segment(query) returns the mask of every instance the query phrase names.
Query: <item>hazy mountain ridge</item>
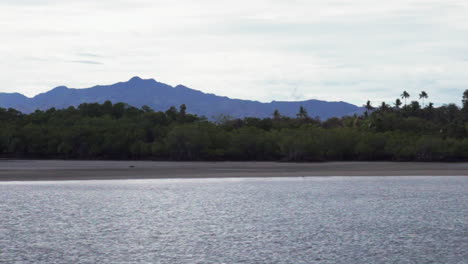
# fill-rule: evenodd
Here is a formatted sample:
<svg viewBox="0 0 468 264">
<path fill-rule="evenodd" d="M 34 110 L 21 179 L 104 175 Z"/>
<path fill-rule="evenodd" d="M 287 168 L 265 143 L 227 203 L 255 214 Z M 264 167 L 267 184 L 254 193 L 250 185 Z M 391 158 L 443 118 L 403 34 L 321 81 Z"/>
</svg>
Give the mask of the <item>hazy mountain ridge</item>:
<svg viewBox="0 0 468 264">
<path fill-rule="evenodd" d="M 136 107 L 147 105 L 157 111 L 164 111 L 172 106 L 187 105 L 188 112 L 209 117 L 217 116 L 222 114 L 234 117 L 266 117 L 271 116 L 274 110 L 278 109 L 283 116 L 295 116 L 300 106 L 305 107 L 311 117 L 317 116 L 323 119 L 348 115 L 361 114 L 364 110 L 360 107 L 344 102 L 330 102 L 317 100 L 295 101 L 290 102 L 284 101 L 273 101 L 269 103 L 264 103 L 256 101 L 236 99 L 201 92 L 182 85 L 172 86 L 158 82 L 153 79 L 142 79 L 138 77 L 134 77 L 128 81 L 109 85 L 99 85 L 89 88 L 77 89 L 60 86 L 30 98 L 18 93 L 0 93 L 0 107 L 7 108 L 11 107 L 26 113 L 32 112 L 37 109 L 44 110 L 51 108 L 65 108 L 71 106 L 77 106 L 82 103 L 90 103 L 95 102 L 102 103 L 108 100 L 115 102 L 123 102 Z"/>
</svg>

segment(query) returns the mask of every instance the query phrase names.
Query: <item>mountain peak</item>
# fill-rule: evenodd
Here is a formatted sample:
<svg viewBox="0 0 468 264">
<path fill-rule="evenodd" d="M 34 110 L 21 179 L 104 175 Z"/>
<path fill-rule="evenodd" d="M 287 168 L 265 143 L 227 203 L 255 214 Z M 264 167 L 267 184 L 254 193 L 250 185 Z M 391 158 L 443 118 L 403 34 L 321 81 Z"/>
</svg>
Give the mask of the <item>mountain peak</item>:
<svg viewBox="0 0 468 264">
<path fill-rule="evenodd" d="M 180 84 L 176 86 L 173 88 L 182 89 L 188 89 L 192 90 L 192 89 Z"/>
<path fill-rule="evenodd" d="M 51 92 L 55 91 L 54 92 L 69 90 L 67 89 L 70 89 L 66 86 L 59 86 L 55 88 L 50 91 Z"/>
<path fill-rule="evenodd" d="M 141 77 L 135 76 L 131 78 L 128 82 L 139 82 L 143 80 L 144 79 L 139 78 Z"/>
<path fill-rule="evenodd" d="M 235 117 L 268 117 L 277 108 L 283 116 L 295 116 L 300 106 L 304 106 L 311 116 L 319 116 L 323 119 L 334 116 L 352 115 L 357 112 L 363 112 L 362 108 L 352 105 L 343 103 L 339 105 L 320 101 L 284 102 L 260 103 L 255 101 L 235 99 L 209 94 L 180 85 L 175 87 L 149 79 L 143 79 L 136 76 L 125 82 L 121 82 L 111 85 L 97 86 L 86 89 L 71 89 L 64 86 L 57 87 L 50 91 L 30 98 L 15 96 L 0 94 L 0 107 L 12 107 L 24 112 L 30 112 L 37 109 L 60 108 L 65 108 L 72 105 L 77 106 L 82 103 L 103 102 L 107 100 L 114 102 L 123 102 L 136 107 L 147 105 L 158 111 L 165 111 L 171 106 L 186 104 L 189 108 L 189 112 L 203 116 L 211 117 L 223 114 Z"/>
<path fill-rule="evenodd" d="M 143 84 L 143 83 L 149 85 L 147 84 L 152 84 L 157 83 L 156 80 L 152 79 L 143 79 L 137 76 L 135 76 L 131 78 L 127 83 L 136 85 Z"/>
</svg>

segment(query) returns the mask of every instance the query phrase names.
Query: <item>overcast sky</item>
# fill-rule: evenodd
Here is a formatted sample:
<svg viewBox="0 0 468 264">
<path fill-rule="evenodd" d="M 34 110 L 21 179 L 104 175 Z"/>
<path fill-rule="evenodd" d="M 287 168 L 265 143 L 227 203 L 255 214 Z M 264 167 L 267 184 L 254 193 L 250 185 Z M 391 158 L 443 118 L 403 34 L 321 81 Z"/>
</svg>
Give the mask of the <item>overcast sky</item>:
<svg viewBox="0 0 468 264">
<path fill-rule="evenodd" d="M 183 84 L 194 89 L 235 98 L 250 99 L 262 101 L 320 99 L 332 101 L 346 101 L 360 105 L 369 99 L 377 104 L 384 100 L 392 102 L 406 89 L 414 100 L 422 89 L 429 93 L 429 100 L 438 103 L 455 102 L 459 104 L 463 91 L 468 88 L 468 0 L 394 0 L 390 1 L 356 0 L 175 0 L 0 0 L 0 92 L 18 92 L 31 96 L 61 85 L 78 88 L 129 80 L 132 76 L 155 79 L 172 85 Z"/>
</svg>

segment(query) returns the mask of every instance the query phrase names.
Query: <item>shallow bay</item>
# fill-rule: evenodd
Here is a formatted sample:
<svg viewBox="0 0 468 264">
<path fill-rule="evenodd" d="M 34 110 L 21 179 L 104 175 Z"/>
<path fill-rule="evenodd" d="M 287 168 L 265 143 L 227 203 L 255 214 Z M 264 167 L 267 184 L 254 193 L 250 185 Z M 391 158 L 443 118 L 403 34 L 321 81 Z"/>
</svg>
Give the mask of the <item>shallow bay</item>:
<svg viewBox="0 0 468 264">
<path fill-rule="evenodd" d="M 468 258 L 467 250 L 468 177 L 328 177 L 294 178 L 113 180 L 103 181 L 35 182 L 0 182 L 0 262 L 11 263 L 254 263 L 461 263 Z"/>
</svg>

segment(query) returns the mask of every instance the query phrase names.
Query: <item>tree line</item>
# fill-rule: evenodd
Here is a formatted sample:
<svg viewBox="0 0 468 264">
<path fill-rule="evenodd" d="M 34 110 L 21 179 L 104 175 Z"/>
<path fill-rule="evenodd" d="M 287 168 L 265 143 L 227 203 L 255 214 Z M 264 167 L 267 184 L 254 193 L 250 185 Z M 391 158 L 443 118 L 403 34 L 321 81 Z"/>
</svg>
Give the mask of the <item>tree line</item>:
<svg viewBox="0 0 468 264">
<path fill-rule="evenodd" d="M 468 161 L 468 89 L 462 97 L 462 107 L 452 104 L 436 107 L 431 103 L 426 105 L 427 93 L 421 92 L 422 105 L 417 101 L 406 102 L 410 95 L 405 91 L 401 96 L 403 103 L 398 98 L 393 105 L 383 103 L 375 108 L 369 100 L 365 106 L 366 110 L 364 114 L 324 120 L 310 117 L 302 106 L 294 118 L 284 116 L 276 109 L 270 118 L 231 118 L 227 116 L 220 116 L 213 121 L 188 113 L 186 106 L 172 107 L 165 112 L 155 111 L 146 106 L 138 108 L 122 103 L 85 103 L 78 106 L 61 109 L 38 110 L 29 114 L 24 114 L 14 109 L 0 109 L 0 158 L 112 159 L 182 160 L 203 161 L 245 160 L 272 161 L 340 161 L 363 160 L 420 161 Z"/>
</svg>

